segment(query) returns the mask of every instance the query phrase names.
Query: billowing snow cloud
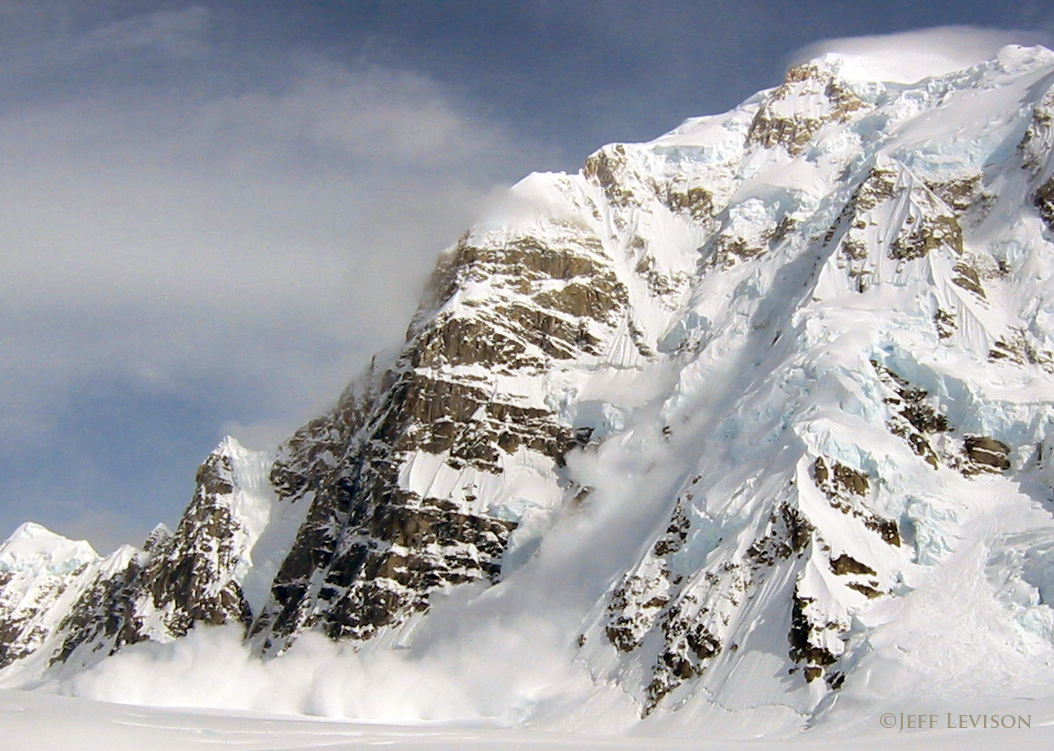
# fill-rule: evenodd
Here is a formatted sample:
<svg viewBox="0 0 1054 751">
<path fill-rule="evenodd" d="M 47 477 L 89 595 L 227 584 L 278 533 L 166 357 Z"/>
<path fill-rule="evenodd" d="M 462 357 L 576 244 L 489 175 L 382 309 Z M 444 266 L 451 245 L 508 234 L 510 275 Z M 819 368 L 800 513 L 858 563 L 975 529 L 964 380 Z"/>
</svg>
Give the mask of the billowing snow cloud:
<svg viewBox="0 0 1054 751">
<path fill-rule="evenodd" d="M 826 40 L 809 45 L 795 52 L 788 61 L 791 65 L 832 54 L 844 58 L 840 73 L 851 80 L 880 80 L 911 83 L 926 77 L 940 75 L 972 66 L 983 61 L 993 59 L 1001 48 L 1010 44 L 1050 44 L 1049 37 L 1036 32 L 986 29 L 963 26 L 947 26 L 892 34 Z"/>
</svg>

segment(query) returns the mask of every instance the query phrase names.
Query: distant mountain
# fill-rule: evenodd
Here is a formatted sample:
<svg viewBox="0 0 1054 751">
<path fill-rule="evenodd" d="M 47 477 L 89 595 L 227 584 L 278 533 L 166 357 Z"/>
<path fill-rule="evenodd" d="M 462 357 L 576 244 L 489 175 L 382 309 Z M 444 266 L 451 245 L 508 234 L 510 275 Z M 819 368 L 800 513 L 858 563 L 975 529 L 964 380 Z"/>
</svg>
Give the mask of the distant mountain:
<svg viewBox="0 0 1054 751">
<path fill-rule="evenodd" d="M 498 598 L 525 612 L 549 596 L 562 604 L 563 659 L 632 697 L 640 717 L 713 704 L 729 709 L 782 704 L 811 722 L 852 686 L 863 687 L 910 650 L 889 624 L 920 623 L 949 639 L 931 689 L 957 697 L 967 654 L 1010 644 L 1039 665 L 1054 652 L 1054 52 L 1008 46 L 993 62 L 908 85 L 843 77 L 834 55 L 791 68 L 785 82 L 723 115 L 693 119 L 650 143 L 608 145 L 590 156 L 579 174 L 532 174 L 513 188 L 502 210 L 471 230 L 442 255 L 401 350 L 351 384 L 332 410 L 302 427 L 270 457 L 225 439 L 198 470 L 195 496 L 175 531 L 156 529 L 141 550 L 122 549 L 109 556 L 27 524 L 0 548 L 0 678 L 10 685 L 88 668 L 131 643 L 180 639 L 196 624 L 238 623 L 256 654 L 274 658 L 310 630 L 372 650 L 420 648 L 438 597 L 469 621 L 497 612 L 472 604 Z M 934 605 L 949 586 L 970 591 L 958 613 Z M 990 663 L 993 682 L 1017 663 Z"/>
</svg>

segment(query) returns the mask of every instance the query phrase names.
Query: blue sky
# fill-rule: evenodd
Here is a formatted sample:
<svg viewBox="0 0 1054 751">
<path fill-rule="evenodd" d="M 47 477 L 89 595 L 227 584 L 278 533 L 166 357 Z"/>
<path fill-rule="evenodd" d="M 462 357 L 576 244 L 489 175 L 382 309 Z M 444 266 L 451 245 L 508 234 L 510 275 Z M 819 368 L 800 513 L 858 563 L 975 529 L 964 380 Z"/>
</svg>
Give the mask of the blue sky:
<svg viewBox="0 0 1054 751">
<path fill-rule="evenodd" d="M 800 49 L 853 48 L 852 38 L 953 25 L 965 27 L 939 37 L 979 56 L 1005 41 L 1038 42 L 1054 39 L 1054 9 L 1044 0 L 869 2 L 395 2 L 281 2 L 266 0 L 171 2 L 0 0 L 0 411 L 0 539 L 30 518 L 107 551 L 123 541 L 137 544 L 158 520 L 173 525 L 192 493 L 195 467 L 227 432 L 258 448 L 275 442 L 327 406 L 376 350 L 397 345 L 432 261 L 507 187 L 531 170 L 576 170 L 588 154 L 606 142 L 649 140 L 691 116 L 724 111 L 759 89 L 776 85 Z"/>
</svg>

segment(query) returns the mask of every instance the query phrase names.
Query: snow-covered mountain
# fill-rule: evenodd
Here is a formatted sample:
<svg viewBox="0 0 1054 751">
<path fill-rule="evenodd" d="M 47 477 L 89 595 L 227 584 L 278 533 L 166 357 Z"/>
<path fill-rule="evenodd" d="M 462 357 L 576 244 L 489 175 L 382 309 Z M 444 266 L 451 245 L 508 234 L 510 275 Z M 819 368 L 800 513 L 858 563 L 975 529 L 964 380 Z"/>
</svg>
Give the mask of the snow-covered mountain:
<svg viewBox="0 0 1054 751">
<path fill-rule="evenodd" d="M 960 702 L 1006 691 L 1027 697 L 1054 696 L 1054 170 L 1054 52 L 1009 46 L 992 62 L 910 84 L 868 80 L 834 55 L 791 68 L 784 83 L 722 115 L 693 119 L 652 142 L 604 146 L 575 174 L 532 174 L 513 188 L 504 205 L 442 255 L 401 350 L 351 384 L 331 411 L 303 427 L 270 457 L 226 439 L 198 470 L 196 494 L 174 533 L 159 527 L 141 550 L 123 549 L 107 557 L 30 524 L 0 547 L 0 676 L 9 686 L 72 680 L 132 644 L 177 642 L 199 624 L 235 627 L 251 654 L 270 661 L 318 632 L 368 655 L 406 654 L 409 668 L 517 658 L 566 671 L 493 696 L 479 714 L 516 719 L 606 711 L 672 723 L 775 706 L 803 726 L 825 717 L 843 696 L 865 703 L 898 694 Z"/>
</svg>

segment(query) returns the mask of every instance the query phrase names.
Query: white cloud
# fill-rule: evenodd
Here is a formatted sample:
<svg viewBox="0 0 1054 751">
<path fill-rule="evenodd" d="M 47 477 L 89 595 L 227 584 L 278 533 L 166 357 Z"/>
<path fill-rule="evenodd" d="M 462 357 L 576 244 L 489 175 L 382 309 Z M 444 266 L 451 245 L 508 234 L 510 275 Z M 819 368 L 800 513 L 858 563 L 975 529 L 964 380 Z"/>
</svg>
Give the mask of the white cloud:
<svg viewBox="0 0 1054 751">
<path fill-rule="evenodd" d="M 1050 36 L 1031 31 L 986 29 L 966 26 L 945 26 L 891 34 L 826 40 L 811 44 L 794 53 L 788 62 L 792 65 L 830 54 L 842 56 L 845 60 L 841 73 L 850 78 L 911 83 L 929 76 L 941 75 L 993 59 L 1001 48 L 1010 44 L 1030 45 L 1051 42 Z"/>
<path fill-rule="evenodd" d="M 225 371 L 268 382 L 273 361 L 296 357 L 306 380 L 323 380 L 325 391 L 339 388 L 329 370 L 353 351 L 364 361 L 367 352 L 399 340 L 434 255 L 462 231 L 502 174 L 508 144 L 499 129 L 461 112 L 427 79 L 393 70 L 305 72 L 279 92 L 250 92 L 197 103 L 162 93 L 147 101 L 97 100 L 58 102 L 0 116 L 0 150 L 9 156 L 0 170 L 0 202 L 5 207 L 0 246 L 7 272 L 0 279 L 0 306 L 9 320 L 26 322 L 24 329 L 6 332 L 4 370 L 23 364 L 27 380 L 47 361 L 52 378 L 85 378 L 97 367 L 178 383 L 180 375 Z M 319 384 L 302 383 L 303 393 L 318 393 Z"/>
<path fill-rule="evenodd" d="M 258 78 L 237 77 L 221 91 L 200 59 L 173 69 L 172 81 L 125 86 L 118 75 L 71 95 L 68 86 L 29 92 L 22 101 L 0 107 L 0 320 L 5 321 L 0 343 L 0 450 L 91 438 L 66 434 L 58 420 L 78 388 L 94 382 L 122 383 L 137 391 L 196 398 L 202 390 L 240 395 L 215 415 L 216 430 L 239 425 L 253 439 L 276 440 L 331 403 L 376 350 L 399 344 L 436 254 L 463 232 L 494 191 L 516 180 L 535 159 L 500 126 L 475 113 L 426 76 L 388 68 L 354 69 L 278 51 Z M 128 70 L 159 50 L 179 56 L 205 41 L 206 15 L 195 10 L 137 18 L 88 33 L 81 43 L 108 47 Z M 2 499 L 13 526 L 32 510 L 19 511 L 17 493 Z M 21 51 L 0 54 L 0 72 L 17 69 Z M 57 57 L 34 61 L 38 70 L 55 70 Z M 146 528 L 177 510 L 155 511 Z M 187 458 L 187 478 L 204 455 Z M 207 50 L 203 59 L 221 59 L 223 50 Z M 69 478 L 56 477 L 56 494 Z"/>
</svg>

